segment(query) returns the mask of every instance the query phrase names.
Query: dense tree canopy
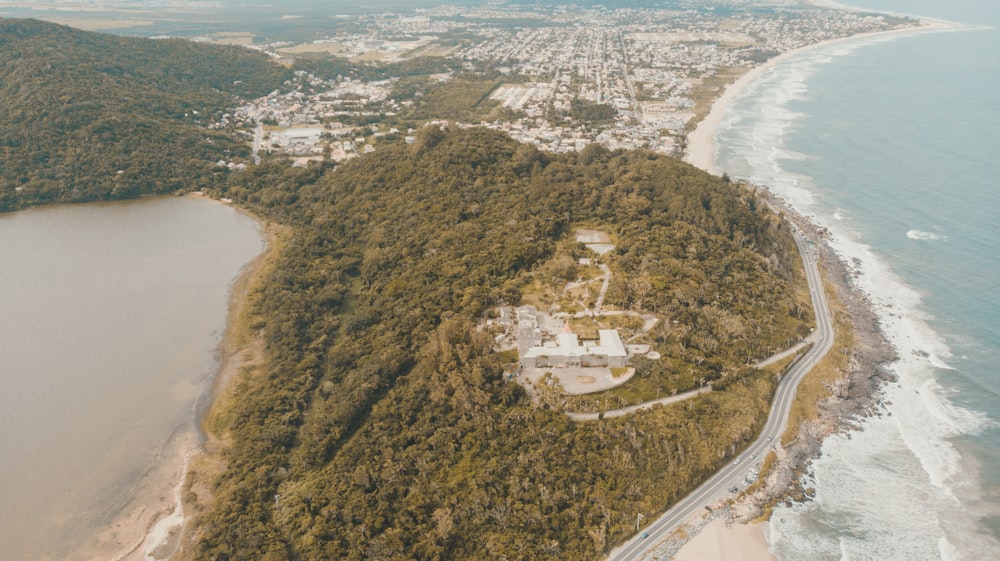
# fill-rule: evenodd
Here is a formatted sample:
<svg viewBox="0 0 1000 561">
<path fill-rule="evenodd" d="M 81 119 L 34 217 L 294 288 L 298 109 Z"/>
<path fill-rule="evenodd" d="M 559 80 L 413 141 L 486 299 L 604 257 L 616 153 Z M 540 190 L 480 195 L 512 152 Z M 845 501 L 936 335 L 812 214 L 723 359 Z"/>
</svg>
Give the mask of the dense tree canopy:
<svg viewBox="0 0 1000 561">
<path fill-rule="evenodd" d="M 99 34 L 33 20 L 0 19 L 0 97 L 3 101 L 0 124 L 0 212 L 46 202 L 129 198 L 143 194 L 195 189 L 217 182 L 226 171 L 214 164 L 248 152 L 246 145 L 225 134 L 207 130 L 205 126 L 235 102 L 236 96 L 257 97 L 277 88 L 291 73 L 264 55 L 238 47 L 203 45 L 181 40 L 154 40 Z"/>
<path fill-rule="evenodd" d="M 595 145 L 577 155 L 553 156 L 485 129 L 449 130 L 425 127 L 412 145 L 396 144 L 337 168 L 296 169 L 274 164 L 239 173 L 218 195 L 230 197 L 262 216 L 290 226 L 293 231 L 255 301 L 252 323 L 266 344 L 267 366 L 246 378 L 225 418 L 233 444 L 226 454 L 228 468 L 216 484 L 214 505 L 200 518 L 198 559 L 278 558 L 319 559 L 582 559 L 599 557 L 634 526 L 636 512 L 654 513 L 678 498 L 752 437 L 765 418 L 774 380 L 742 367 L 748 356 L 801 334 L 805 327 L 791 290 L 796 281 L 794 245 L 782 222 L 746 192 L 673 159 L 644 152 L 612 152 Z M 592 424 L 574 424 L 561 412 L 534 405 L 517 384 L 505 383 L 488 337 L 475 331 L 475 319 L 490 307 L 517 297 L 517 288 L 579 223 L 613 232 L 620 245 L 607 259 L 624 280 L 611 291 L 621 306 L 652 310 L 674 319 L 659 337 L 670 358 L 726 388 L 686 404 Z"/>
</svg>

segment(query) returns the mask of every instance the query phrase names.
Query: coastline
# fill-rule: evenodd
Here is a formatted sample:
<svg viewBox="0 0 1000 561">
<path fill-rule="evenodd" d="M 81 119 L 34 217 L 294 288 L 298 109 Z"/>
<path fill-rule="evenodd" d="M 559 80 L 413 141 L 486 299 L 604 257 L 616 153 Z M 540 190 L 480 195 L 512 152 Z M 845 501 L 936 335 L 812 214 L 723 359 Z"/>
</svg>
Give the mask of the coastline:
<svg viewBox="0 0 1000 561">
<path fill-rule="evenodd" d="M 238 332 L 239 319 L 246 308 L 252 290 L 276 244 L 279 234 L 276 228 L 242 209 L 199 193 L 191 193 L 186 195 L 229 206 L 258 222 L 264 245 L 260 253 L 245 265 L 230 286 L 225 330 L 215 352 L 217 364 L 209 392 L 197 400 L 194 422 L 179 427 L 162 449 L 157 463 L 144 474 L 133 499 L 122 511 L 127 513 L 110 522 L 114 525 L 94 537 L 95 546 L 84 549 L 73 558 L 86 561 L 159 561 L 170 559 L 181 550 L 188 522 L 193 514 L 187 495 L 192 492 L 193 481 L 201 474 L 212 473 L 210 466 L 220 444 L 205 424 L 211 410 L 227 393 L 234 378 L 244 364 L 243 355 L 247 345 Z"/>
<path fill-rule="evenodd" d="M 166 546 L 142 561 L 161 561 L 186 558 L 185 553 L 195 542 L 190 523 L 212 505 L 212 482 L 227 466 L 221 454 L 230 444 L 228 436 L 220 426 L 225 422 L 220 418 L 233 396 L 235 381 L 243 372 L 256 366 L 263 358 L 261 342 L 252 335 L 245 324 L 252 294 L 270 269 L 275 255 L 280 252 L 286 231 L 285 227 L 262 219 L 228 201 L 219 201 L 252 218 L 259 223 L 265 247 L 254 259 L 247 263 L 231 288 L 226 328 L 217 350 L 218 364 L 210 392 L 205 395 L 198 412 L 199 446 L 189 453 L 190 468 L 177 484 L 177 505 L 185 514 L 164 542 Z"/>
<path fill-rule="evenodd" d="M 212 454 L 225 444 L 202 427 L 198 432 L 199 441 L 176 461 L 165 461 L 156 470 L 171 471 L 173 483 L 167 496 L 159 495 L 157 501 L 140 507 L 135 515 L 129 515 L 129 528 L 117 525 L 114 536 L 129 536 L 137 529 L 140 538 L 129 550 L 114 559 L 118 561 L 130 561 L 134 559 L 167 559 L 179 550 L 186 520 L 183 496 L 197 477 L 203 483 L 211 469 Z M 949 29 L 951 24 L 921 20 L 920 26 L 848 37 L 822 42 L 785 53 L 748 72 L 727 88 L 689 138 L 688 150 L 685 160 L 715 175 L 722 174 L 716 161 L 714 138 L 726 110 L 748 86 L 769 69 L 794 55 L 823 46 L 887 35 Z M 738 524 L 726 529 L 721 518 L 708 524 L 672 558 L 688 560 L 727 559 L 776 560 L 767 548 L 763 524 Z M 266 248 L 246 266 L 231 288 L 229 315 L 225 334 L 219 346 L 219 362 L 214 378 L 210 401 L 205 410 L 215 407 L 228 393 L 233 379 L 246 363 L 245 354 L 247 341 L 240 341 L 233 331 L 237 319 L 245 306 L 249 288 L 273 247 L 273 233 L 268 234 L 265 226 Z M 789 458 L 785 464 L 784 474 L 789 480 L 766 484 L 770 497 L 787 496 L 796 483 L 797 474 L 810 458 L 810 451 L 818 454 L 818 445 L 824 436 L 844 426 L 853 409 L 843 408 L 816 426 L 802 428 L 798 441 L 806 442 L 801 456 Z M 850 286 L 850 274 L 833 252 L 824 246 L 824 271 L 836 280 L 837 289 L 853 293 L 848 299 L 860 298 Z M 822 230 L 810 224 L 805 228 L 817 241 L 822 237 Z M 745 500 L 758 508 L 764 503 L 758 498 Z M 209 414 L 199 413 L 199 424 L 204 423 Z M 873 414 L 870 402 L 862 411 Z M 785 213 L 795 215 L 794 210 L 784 206 Z M 799 216 L 795 220 L 803 222 L 809 221 Z"/>
<path fill-rule="evenodd" d="M 750 70 L 725 89 L 721 96 L 714 101 L 708 113 L 690 134 L 688 134 L 683 160 L 713 175 L 722 175 L 723 171 L 717 160 L 715 136 L 729 107 L 738 99 L 747 87 L 772 68 L 794 56 L 823 47 L 889 36 L 956 29 L 957 25 L 952 23 L 921 18 L 916 26 L 855 35 L 823 41 L 783 53 Z"/>
<path fill-rule="evenodd" d="M 720 518 L 698 516 L 685 527 L 688 536 L 675 541 L 674 554 L 655 558 L 682 561 L 709 561 L 717 559 L 756 561 L 780 561 L 770 550 L 765 524 L 773 506 L 811 500 L 809 490 L 802 488 L 802 477 L 811 462 L 820 456 L 822 441 L 829 435 L 855 428 L 859 419 L 884 414 L 883 387 L 896 378 L 888 366 L 897 359 L 897 352 L 881 329 L 879 319 L 867 297 L 853 282 L 855 272 L 828 243 L 828 233 L 785 201 L 765 189 L 759 191 L 769 204 L 802 229 L 812 240 L 819 254 L 821 271 L 828 291 L 842 307 L 851 331 L 847 372 L 829 388 L 829 395 L 817 405 L 818 418 L 803 420 L 793 438 L 785 437 L 786 445 L 779 448 L 776 460 L 752 491 L 739 497 L 727 510 L 728 522 Z M 728 109 L 747 87 L 773 67 L 798 54 L 827 46 L 896 35 L 952 30 L 960 26 L 949 22 L 920 18 L 918 26 L 840 38 L 822 42 L 784 53 L 749 71 L 724 91 L 688 138 L 684 160 L 713 175 L 721 175 L 724 171 L 717 160 L 715 137 Z"/>
<path fill-rule="evenodd" d="M 692 515 L 674 536 L 659 546 L 651 558 L 656 561 L 715 561 L 719 559 L 738 561 L 780 561 L 770 550 L 766 523 L 774 505 L 810 501 L 810 491 L 804 487 L 802 477 L 812 461 L 820 456 L 823 440 L 829 435 L 854 429 L 860 419 L 884 414 L 883 387 L 895 379 L 889 367 L 897 358 L 896 351 L 881 330 L 878 317 L 867 298 L 853 283 L 854 272 L 827 244 L 827 232 L 765 189 L 759 192 L 768 204 L 798 226 L 813 243 L 818 255 L 820 269 L 835 315 L 844 317 L 848 334 L 837 328 L 837 340 L 846 335 L 849 342 L 843 353 L 831 352 L 803 381 L 798 392 L 801 397 L 807 384 L 812 383 L 826 388 L 825 396 L 816 405 L 816 417 L 801 419 L 796 425 L 790 424 L 771 464 L 762 471 L 761 479 L 719 512 Z M 841 359 L 840 354 L 845 354 L 842 375 L 829 382 L 816 374 L 830 361 Z"/>
<path fill-rule="evenodd" d="M 985 123 L 996 120 L 995 107 L 964 102 L 993 87 L 974 70 L 996 61 L 981 57 L 983 44 L 996 44 L 996 13 L 968 13 L 958 8 L 934 12 L 968 24 L 935 24 L 932 28 L 963 33 L 932 32 L 834 47 L 807 54 L 769 72 L 729 108 L 718 130 L 720 168 L 772 188 L 830 230 L 832 253 L 845 262 L 851 285 L 867 295 L 882 331 L 899 356 L 889 367 L 897 379 L 878 388 L 883 404 L 870 418 L 839 420 L 848 429 L 823 438 L 821 454 L 811 460 L 804 485 L 815 491 L 815 502 L 776 508 L 767 529 L 775 550 L 784 556 L 807 558 L 811 552 L 838 550 L 851 557 L 877 555 L 901 560 L 938 555 L 980 559 L 997 550 L 997 526 L 988 522 L 997 510 L 981 500 L 996 490 L 996 464 L 979 461 L 996 448 L 995 404 L 977 395 L 996 382 L 988 373 L 998 347 L 987 335 L 996 324 L 997 311 L 973 280 L 997 264 L 969 258 L 985 223 L 978 220 L 989 173 L 980 147 L 989 146 L 994 127 L 981 127 L 982 133 L 937 137 L 941 122 Z M 942 202 L 935 198 L 937 186 L 953 179 L 968 189 Z M 935 159 L 943 151 L 957 156 L 941 162 Z M 927 136 L 935 142 L 909 142 Z M 896 9 L 912 9 L 895 1 Z M 933 229 L 917 227 L 933 221 Z M 914 129 L 900 133 L 911 122 Z"/>
</svg>

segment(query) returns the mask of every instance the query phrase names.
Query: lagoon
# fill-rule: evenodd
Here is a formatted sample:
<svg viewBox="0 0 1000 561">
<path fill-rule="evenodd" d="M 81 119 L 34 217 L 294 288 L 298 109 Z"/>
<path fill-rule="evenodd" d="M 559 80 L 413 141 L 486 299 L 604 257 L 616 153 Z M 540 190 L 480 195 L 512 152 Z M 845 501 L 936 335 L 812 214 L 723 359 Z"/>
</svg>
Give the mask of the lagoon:
<svg viewBox="0 0 1000 561">
<path fill-rule="evenodd" d="M 216 368 L 215 352 L 225 328 L 230 288 L 246 264 L 262 251 L 264 243 L 257 221 L 215 201 L 192 197 L 167 197 L 128 202 L 44 207 L 0 216 L 0 559 L 32 560 L 111 558 L 136 545 L 124 526 L 148 523 L 152 500 L 164 501 L 163 480 L 178 479 L 177 461 L 198 442 L 198 412 L 208 398 Z"/>
</svg>

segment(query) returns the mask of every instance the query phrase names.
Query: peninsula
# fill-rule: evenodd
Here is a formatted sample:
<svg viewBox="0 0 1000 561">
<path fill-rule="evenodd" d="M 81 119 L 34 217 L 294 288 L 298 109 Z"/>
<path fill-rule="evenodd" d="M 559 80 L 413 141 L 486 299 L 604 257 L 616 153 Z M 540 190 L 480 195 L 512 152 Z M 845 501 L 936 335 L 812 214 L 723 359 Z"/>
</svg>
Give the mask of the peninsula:
<svg viewBox="0 0 1000 561">
<path fill-rule="evenodd" d="M 34 21 L 0 20 L 4 53 L 21 53 L 2 72 L 11 141 L 0 147 L 0 209 L 195 190 L 245 209 L 272 227 L 272 244 L 230 326 L 233 375 L 204 421 L 212 446 L 181 487 L 186 521 L 182 536 L 156 554 L 180 559 L 587 558 L 606 555 L 718 471 L 743 476 L 746 455 L 762 455 L 781 431 L 767 416 L 776 391 L 783 407 L 803 366 L 831 344 L 810 260 L 803 262 L 788 212 L 750 186 L 707 174 L 673 157 L 706 151 L 687 136 L 730 82 L 774 55 L 827 39 L 915 25 L 910 20 L 809 8 L 720 17 L 707 10 L 676 19 L 674 11 L 587 9 L 575 18 L 555 8 L 523 8 L 524 27 L 502 24 L 491 8 L 442 8 L 420 16 L 355 20 L 376 38 L 342 34 L 307 44 L 254 44 L 260 54 L 227 46 L 97 35 Z M 518 309 L 561 320 L 564 332 L 523 344 L 523 354 L 510 355 L 487 325 Z M 546 371 L 585 365 L 610 382 L 597 391 L 566 392 Z M 796 364 L 760 362 L 805 340 L 813 345 Z M 64 79 L 42 83 L 32 79 L 48 63 Z M 44 109 L 73 98 L 97 100 L 47 113 Z M 571 377 L 586 390 L 598 377 L 586 372 Z M 108 95 L 79 95 L 90 83 Z M 531 380 L 511 365 L 539 370 Z"/>
</svg>

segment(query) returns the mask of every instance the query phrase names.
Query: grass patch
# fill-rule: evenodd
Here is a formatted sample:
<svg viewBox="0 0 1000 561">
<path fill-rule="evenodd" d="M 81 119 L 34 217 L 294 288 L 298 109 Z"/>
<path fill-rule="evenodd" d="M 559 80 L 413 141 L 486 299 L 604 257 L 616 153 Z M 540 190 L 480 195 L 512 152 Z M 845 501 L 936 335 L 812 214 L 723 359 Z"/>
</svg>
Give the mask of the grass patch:
<svg viewBox="0 0 1000 561">
<path fill-rule="evenodd" d="M 571 318 L 569 321 L 571 329 L 582 339 L 595 340 L 599 338 L 599 330 L 606 329 L 618 329 L 620 337 L 624 340 L 641 332 L 644 323 L 641 317 L 620 315 L 610 316 L 599 315 L 595 317 Z"/>
<path fill-rule="evenodd" d="M 579 279 L 586 281 L 595 279 L 603 275 L 603 271 L 599 267 L 591 265 L 578 265 L 577 270 Z"/>
<path fill-rule="evenodd" d="M 784 358 L 761 369 L 761 371 L 774 375 L 784 372 L 791 364 L 793 362 L 810 347 L 806 346 L 798 352 L 794 354 Z"/>
<path fill-rule="evenodd" d="M 591 281 L 583 285 L 577 286 L 565 291 L 560 299 L 560 303 L 565 311 L 570 306 L 576 306 L 582 308 L 581 303 L 590 309 L 595 304 L 602 284 L 598 281 Z"/>
<path fill-rule="evenodd" d="M 767 475 L 774 465 L 777 460 L 777 454 L 772 449 L 765 457 L 759 472 L 758 480 L 746 489 L 746 493 L 753 493 L 760 489 L 763 485 Z M 774 502 L 769 500 L 763 507 L 763 510 L 760 516 L 753 520 L 754 523 L 759 522 L 768 521 L 773 510 Z"/>
<path fill-rule="evenodd" d="M 615 315 L 609 315 L 607 316 L 601 315 L 596 318 L 602 329 L 618 329 L 624 331 L 623 335 L 641 332 L 644 322 L 642 318 L 637 316 Z"/>
<path fill-rule="evenodd" d="M 762 462 L 757 479 L 743 491 L 747 494 L 752 494 L 761 488 L 764 484 L 765 479 L 768 472 L 773 466 L 777 459 L 776 453 L 773 450 L 768 452 Z"/>
<path fill-rule="evenodd" d="M 490 99 L 489 96 L 498 85 L 496 80 L 480 80 L 465 78 L 454 78 L 444 82 L 425 82 L 412 99 L 416 104 L 401 117 L 411 119 L 425 120 L 446 118 L 450 120 L 477 121 L 484 118 L 500 105 L 498 101 Z"/>
<path fill-rule="evenodd" d="M 504 364 L 510 363 L 514 363 L 518 362 L 519 356 L 518 349 L 510 349 L 496 353 L 496 355 L 499 361 Z"/>
<path fill-rule="evenodd" d="M 522 295 L 521 300 L 521 305 L 531 305 L 541 311 L 548 310 L 552 302 L 556 301 L 559 295 L 559 289 L 550 283 L 542 282 L 537 275 L 532 275 L 528 281 L 521 288 Z"/>
</svg>

